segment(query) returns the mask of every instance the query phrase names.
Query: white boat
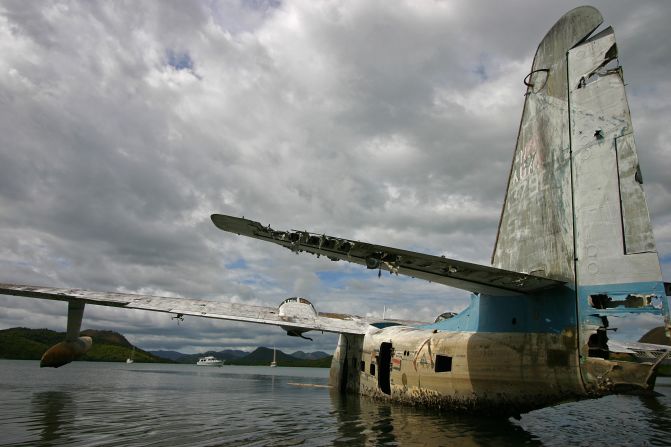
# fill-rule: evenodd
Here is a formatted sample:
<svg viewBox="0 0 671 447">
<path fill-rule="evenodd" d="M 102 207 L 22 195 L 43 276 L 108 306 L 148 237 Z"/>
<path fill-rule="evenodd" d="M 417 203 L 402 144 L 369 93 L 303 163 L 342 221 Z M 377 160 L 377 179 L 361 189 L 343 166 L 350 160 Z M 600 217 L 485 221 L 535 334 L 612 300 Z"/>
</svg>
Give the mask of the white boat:
<svg viewBox="0 0 671 447">
<path fill-rule="evenodd" d="M 131 364 L 134 363 L 134 356 L 135 348 L 133 345 L 132 351 L 130 357 L 127 358 L 126 361 L 127 364 Z"/>
<path fill-rule="evenodd" d="M 273 359 L 271 363 L 270 362 L 270 367 L 277 367 L 276 358 L 276 350 L 274 346 L 273 351 Z"/>
<path fill-rule="evenodd" d="M 221 360 L 219 360 L 212 356 L 205 356 L 207 357 L 199 358 L 199 359 L 196 364 L 198 366 L 215 366 L 219 367 L 223 365 L 224 362 Z"/>
</svg>

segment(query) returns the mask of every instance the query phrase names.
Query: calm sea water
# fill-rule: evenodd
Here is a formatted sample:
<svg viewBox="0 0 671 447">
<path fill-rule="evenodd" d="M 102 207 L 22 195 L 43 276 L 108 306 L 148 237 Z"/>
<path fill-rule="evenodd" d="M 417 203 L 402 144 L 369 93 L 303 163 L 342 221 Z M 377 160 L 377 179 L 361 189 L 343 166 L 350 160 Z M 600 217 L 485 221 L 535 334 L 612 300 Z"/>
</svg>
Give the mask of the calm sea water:
<svg viewBox="0 0 671 447">
<path fill-rule="evenodd" d="M 487 418 L 445 413 L 377 402 L 366 398 L 333 396 L 326 388 L 293 385 L 300 384 L 326 385 L 327 369 L 250 367 L 230 366 L 211 368 L 182 365 L 121 364 L 78 362 L 59 369 L 40 369 L 36 361 L 0 360 L 0 444 L 15 446 L 51 445 L 96 446 L 230 446 L 415 445 L 437 446 L 454 445 L 478 446 L 511 445 L 595 446 L 600 445 L 671 445 L 671 380 L 660 378 L 657 389 L 659 396 L 610 396 L 602 399 L 565 404 L 525 414 L 519 421 L 511 418 Z"/>
</svg>

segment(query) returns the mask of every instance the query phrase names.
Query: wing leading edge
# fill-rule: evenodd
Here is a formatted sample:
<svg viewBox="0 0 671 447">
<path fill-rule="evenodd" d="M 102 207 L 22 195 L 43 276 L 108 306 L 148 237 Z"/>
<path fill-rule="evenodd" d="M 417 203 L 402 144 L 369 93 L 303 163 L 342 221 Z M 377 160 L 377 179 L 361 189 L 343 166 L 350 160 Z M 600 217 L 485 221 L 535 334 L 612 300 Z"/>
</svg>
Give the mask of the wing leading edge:
<svg viewBox="0 0 671 447">
<path fill-rule="evenodd" d="M 281 314 L 278 308 L 258 306 L 236 303 L 228 303 L 186 298 L 177 298 L 110 292 L 97 292 L 79 289 L 70 289 L 8 284 L 0 284 L 0 294 L 80 303 L 162 312 L 174 314 L 256 323 L 279 326 L 286 330 L 300 333 L 309 330 L 316 330 L 326 332 L 353 334 L 365 334 L 371 325 L 366 319 L 351 315 L 342 314 L 302 312 L 296 315 Z"/>
<path fill-rule="evenodd" d="M 473 292 L 494 295 L 506 295 L 527 294 L 560 286 L 565 282 L 542 277 L 430 255 L 303 231 L 279 231 L 251 220 L 213 213 L 211 220 L 221 230 L 277 244 L 296 252 L 303 252 L 325 256 L 334 261 L 343 260 L 363 265 L 370 269 L 378 269 L 419 278 Z"/>
</svg>

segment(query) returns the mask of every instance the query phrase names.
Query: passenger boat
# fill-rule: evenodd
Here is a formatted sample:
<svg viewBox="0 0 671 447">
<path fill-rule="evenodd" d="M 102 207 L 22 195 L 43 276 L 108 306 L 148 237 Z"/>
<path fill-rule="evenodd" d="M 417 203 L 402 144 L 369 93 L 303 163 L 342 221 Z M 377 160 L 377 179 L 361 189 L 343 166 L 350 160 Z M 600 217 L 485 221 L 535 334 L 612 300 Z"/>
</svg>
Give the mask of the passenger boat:
<svg viewBox="0 0 671 447">
<path fill-rule="evenodd" d="M 219 360 L 212 356 L 207 356 L 202 358 L 201 358 L 197 361 L 196 365 L 199 366 L 215 366 L 220 367 L 223 365 L 223 361 Z"/>
</svg>

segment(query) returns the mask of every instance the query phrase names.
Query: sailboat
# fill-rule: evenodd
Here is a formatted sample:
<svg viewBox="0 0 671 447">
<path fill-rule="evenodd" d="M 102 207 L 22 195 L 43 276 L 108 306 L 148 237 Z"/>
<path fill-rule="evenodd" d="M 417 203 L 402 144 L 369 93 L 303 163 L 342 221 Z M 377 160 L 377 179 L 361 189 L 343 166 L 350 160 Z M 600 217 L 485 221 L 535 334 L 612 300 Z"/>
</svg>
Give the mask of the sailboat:
<svg viewBox="0 0 671 447">
<path fill-rule="evenodd" d="M 134 356 L 135 348 L 133 345 L 132 351 L 130 357 L 129 356 L 126 360 L 126 363 L 129 364 L 134 363 Z"/>
<path fill-rule="evenodd" d="M 270 367 L 277 367 L 276 358 L 276 349 L 274 346 L 273 351 L 273 359 L 271 363 L 270 362 Z"/>
</svg>

